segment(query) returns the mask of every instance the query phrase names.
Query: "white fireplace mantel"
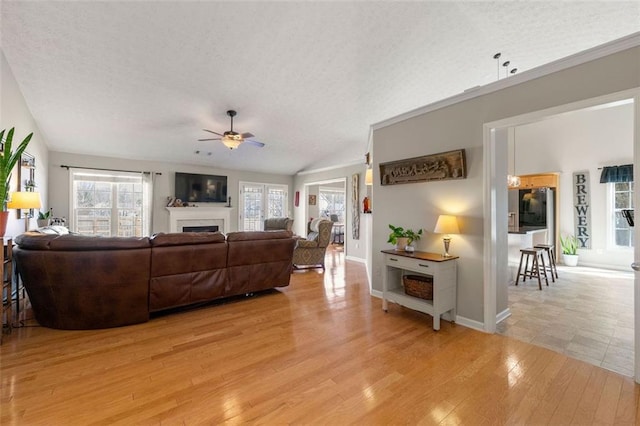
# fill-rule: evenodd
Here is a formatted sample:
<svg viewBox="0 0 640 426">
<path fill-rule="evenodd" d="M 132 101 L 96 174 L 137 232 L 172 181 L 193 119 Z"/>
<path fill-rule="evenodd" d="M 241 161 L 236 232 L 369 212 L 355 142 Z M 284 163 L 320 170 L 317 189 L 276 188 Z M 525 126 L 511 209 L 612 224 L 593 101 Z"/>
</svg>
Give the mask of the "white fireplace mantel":
<svg viewBox="0 0 640 426">
<path fill-rule="evenodd" d="M 218 226 L 220 232 L 225 233 L 230 232 L 230 222 L 231 208 L 225 207 L 207 207 L 200 206 L 196 207 L 165 207 L 169 212 L 169 232 L 182 232 L 182 226 L 202 226 L 213 225 Z"/>
</svg>

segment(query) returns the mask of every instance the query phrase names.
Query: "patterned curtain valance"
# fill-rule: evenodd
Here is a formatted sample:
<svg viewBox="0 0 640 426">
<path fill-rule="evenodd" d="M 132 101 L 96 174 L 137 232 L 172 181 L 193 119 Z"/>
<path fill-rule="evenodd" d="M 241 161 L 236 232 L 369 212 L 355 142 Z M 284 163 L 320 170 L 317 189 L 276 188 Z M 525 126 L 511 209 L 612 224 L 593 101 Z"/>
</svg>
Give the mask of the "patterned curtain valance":
<svg viewBox="0 0 640 426">
<path fill-rule="evenodd" d="M 616 166 L 607 167 L 603 167 L 600 179 L 600 183 L 612 183 L 629 182 L 633 182 L 634 179 L 633 174 L 633 164 Z"/>
</svg>

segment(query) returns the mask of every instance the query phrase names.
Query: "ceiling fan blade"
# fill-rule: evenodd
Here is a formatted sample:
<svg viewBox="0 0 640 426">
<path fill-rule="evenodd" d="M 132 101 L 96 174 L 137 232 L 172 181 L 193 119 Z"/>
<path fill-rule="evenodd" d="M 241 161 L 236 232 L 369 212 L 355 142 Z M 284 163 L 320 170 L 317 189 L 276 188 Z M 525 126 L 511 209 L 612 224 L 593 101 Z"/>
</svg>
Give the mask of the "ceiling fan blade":
<svg viewBox="0 0 640 426">
<path fill-rule="evenodd" d="M 258 141 L 250 140 L 245 139 L 244 142 L 258 147 L 263 147 L 266 145 L 263 143 Z"/>
<path fill-rule="evenodd" d="M 242 133 L 241 136 L 244 140 L 245 139 L 254 137 L 256 136 L 251 133 L 247 132 L 248 133 Z"/>
<path fill-rule="evenodd" d="M 205 129 L 202 130 L 216 135 L 217 135 L 222 137 L 223 135 L 219 133 L 209 130 Z"/>
<path fill-rule="evenodd" d="M 211 138 L 207 139 L 198 139 L 198 141 L 206 141 L 221 140 L 221 138 Z"/>
</svg>

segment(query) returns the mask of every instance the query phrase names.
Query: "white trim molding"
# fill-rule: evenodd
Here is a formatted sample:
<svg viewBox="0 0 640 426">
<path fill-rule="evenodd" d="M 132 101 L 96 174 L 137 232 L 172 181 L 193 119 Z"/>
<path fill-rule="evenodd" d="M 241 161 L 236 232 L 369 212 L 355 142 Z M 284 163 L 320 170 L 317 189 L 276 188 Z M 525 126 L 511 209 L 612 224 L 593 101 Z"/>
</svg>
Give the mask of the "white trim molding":
<svg viewBox="0 0 640 426">
<path fill-rule="evenodd" d="M 640 46 L 640 31 L 624 37 L 583 51 L 517 74 L 482 86 L 476 86 L 461 93 L 379 122 L 372 125 L 374 131 L 406 120 L 471 99 L 539 78 L 550 74 L 576 66 L 635 47 Z"/>
</svg>

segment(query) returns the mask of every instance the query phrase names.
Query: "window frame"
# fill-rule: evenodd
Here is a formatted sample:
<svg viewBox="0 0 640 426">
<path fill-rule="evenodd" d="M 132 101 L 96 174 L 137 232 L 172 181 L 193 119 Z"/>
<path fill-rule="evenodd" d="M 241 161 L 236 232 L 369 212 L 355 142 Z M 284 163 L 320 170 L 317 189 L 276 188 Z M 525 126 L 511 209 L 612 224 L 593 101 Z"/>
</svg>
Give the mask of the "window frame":
<svg viewBox="0 0 640 426">
<path fill-rule="evenodd" d="M 69 223 L 69 229 L 74 232 L 88 233 L 79 229 L 77 211 L 82 209 L 103 210 L 109 210 L 109 235 L 104 232 L 97 231 L 95 225 L 90 235 L 118 236 L 130 236 L 141 237 L 145 235 L 145 205 L 144 201 L 145 193 L 145 183 L 141 173 L 87 169 L 70 169 L 69 182 L 69 210 L 70 214 Z M 82 181 L 100 183 L 108 183 L 110 187 L 110 205 L 103 207 L 80 207 L 76 206 L 78 198 L 77 183 Z M 138 193 L 140 198 L 140 208 L 119 207 L 119 188 L 121 184 L 128 184 L 139 185 L 139 191 L 132 192 L 132 194 Z M 134 219 L 133 233 L 127 231 L 120 223 L 121 216 L 120 211 L 138 211 L 138 224 Z M 134 194 L 134 205 L 136 198 Z"/>
<path fill-rule="evenodd" d="M 618 245 L 616 241 L 616 233 L 618 229 L 616 226 L 616 217 L 623 208 L 616 208 L 616 194 L 622 192 L 628 192 L 631 206 L 626 208 L 633 208 L 633 197 L 635 189 L 634 182 L 609 182 L 607 186 L 607 245 L 609 250 L 624 251 L 633 251 L 635 243 L 634 236 L 634 228 L 630 227 L 626 228 L 630 238 L 631 245 Z M 616 185 L 621 183 L 627 183 L 630 185 L 630 189 L 626 191 L 620 191 L 616 190 Z"/>
</svg>

